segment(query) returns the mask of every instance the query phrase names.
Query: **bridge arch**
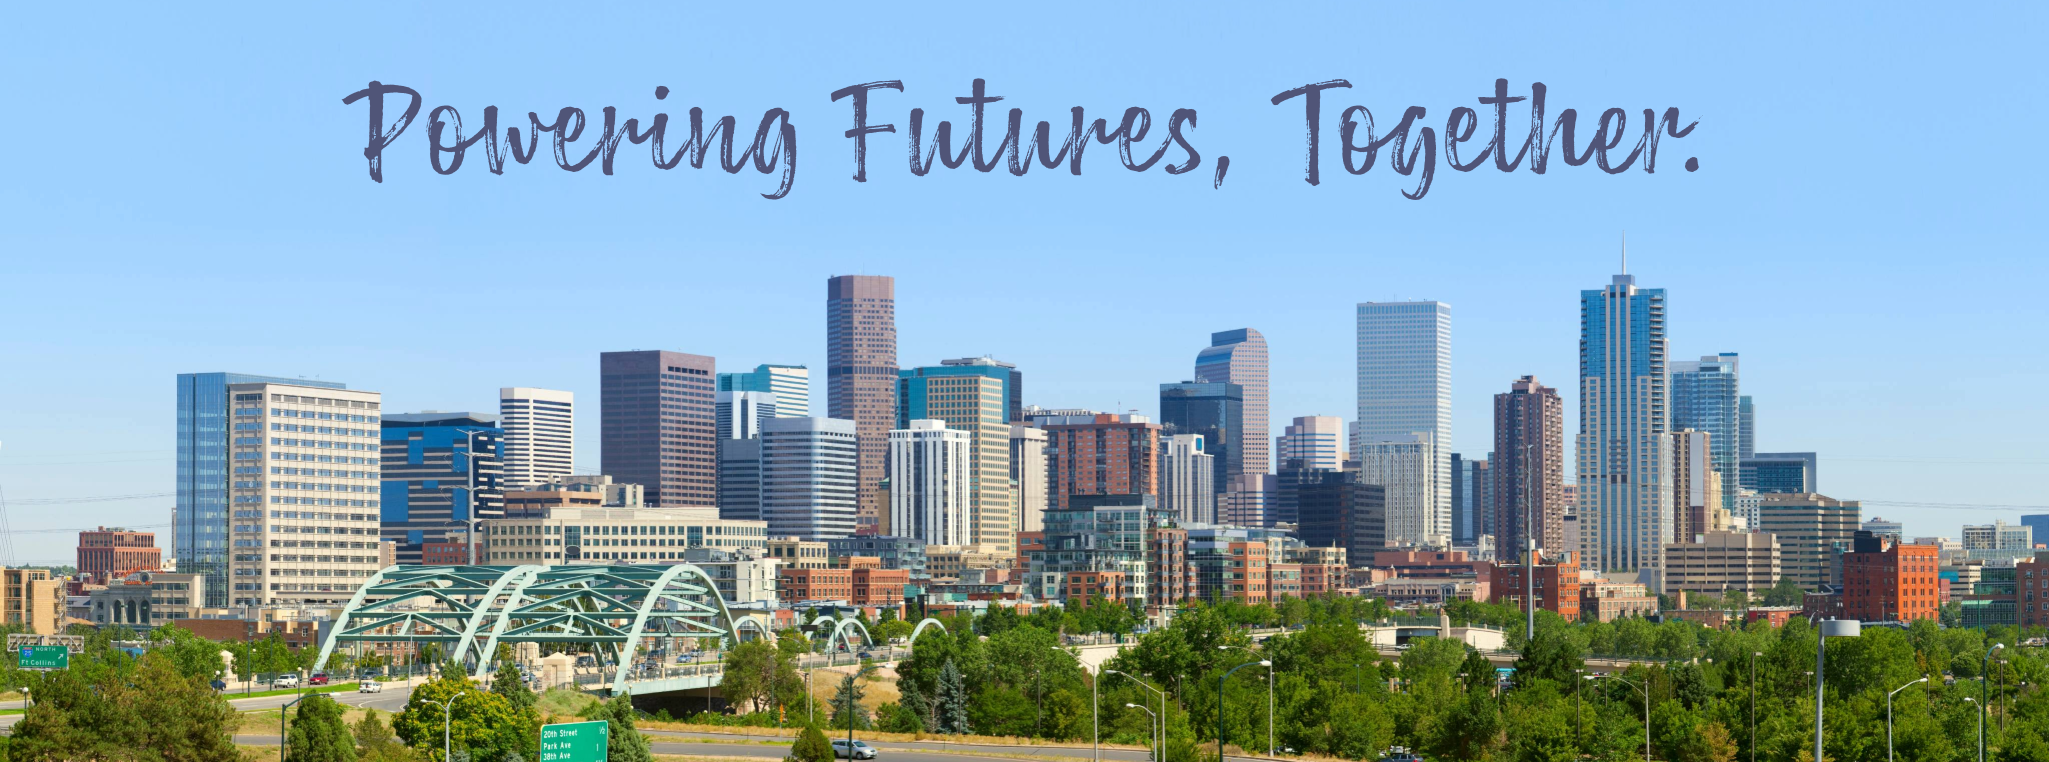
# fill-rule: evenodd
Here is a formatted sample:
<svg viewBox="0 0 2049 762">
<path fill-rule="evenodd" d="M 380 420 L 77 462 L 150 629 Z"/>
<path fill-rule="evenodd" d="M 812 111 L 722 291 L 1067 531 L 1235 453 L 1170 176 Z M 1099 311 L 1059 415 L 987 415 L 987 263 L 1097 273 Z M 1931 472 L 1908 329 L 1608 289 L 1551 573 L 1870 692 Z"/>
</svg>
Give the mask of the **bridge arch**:
<svg viewBox="0 0 2049 762">
<path fill-rule="evenodd" d="M 914 645 L 918 637 L 929 627 L 936 627 L 942 632 L 949 632 L 942 622 L 937 619 L 928 617 L 921 620 L 915 628 L 908 642 Z"/>
</svg>

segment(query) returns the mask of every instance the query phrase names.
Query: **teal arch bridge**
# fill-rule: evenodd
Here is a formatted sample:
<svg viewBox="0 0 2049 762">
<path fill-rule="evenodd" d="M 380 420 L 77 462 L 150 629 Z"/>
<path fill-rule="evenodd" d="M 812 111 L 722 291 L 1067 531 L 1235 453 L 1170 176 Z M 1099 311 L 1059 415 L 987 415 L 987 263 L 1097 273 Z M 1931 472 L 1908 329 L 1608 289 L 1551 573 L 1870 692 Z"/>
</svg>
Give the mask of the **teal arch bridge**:
<svg viewBox="0 0 2049 762">
<path fill-rule="evenodd" d="M 523 566 L 394 566 L 379 571 L 355 592 L 324 640 L 315 668 L 320 670 L 340 645 L 355 643 L 438 643 L 446 659 L 472 668 L 479 678 L 487 671 L 499 644 L 535 642 L 593 655 L 598 667 L 576 679 L 583 687 L 639 694 L 710 687 L 720 683 L 720 664 L 664 664 L 663 655 L 680 652 L 675 640 L 705 639 L 721 645 L 738 641 L 743 631 L 709 575 L 695 565 Z M 762 627 L 750 626 L 745 634 L 756 637 Z"/>
</svg>

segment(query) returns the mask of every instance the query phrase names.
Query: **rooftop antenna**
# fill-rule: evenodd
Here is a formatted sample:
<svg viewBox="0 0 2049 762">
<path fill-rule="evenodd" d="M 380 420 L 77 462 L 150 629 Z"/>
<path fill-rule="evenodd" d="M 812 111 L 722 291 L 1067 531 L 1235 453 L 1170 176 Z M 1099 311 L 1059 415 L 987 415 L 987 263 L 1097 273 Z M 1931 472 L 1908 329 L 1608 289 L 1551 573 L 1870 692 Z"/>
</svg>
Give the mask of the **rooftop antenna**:
<svg viewBox="0 0 2049 762">
<path fill-rule="evenodd" d="M 1627 275 L 1627 258 L 1626 229 L 1622 233 L 1621 273 Z"/>
</svg>

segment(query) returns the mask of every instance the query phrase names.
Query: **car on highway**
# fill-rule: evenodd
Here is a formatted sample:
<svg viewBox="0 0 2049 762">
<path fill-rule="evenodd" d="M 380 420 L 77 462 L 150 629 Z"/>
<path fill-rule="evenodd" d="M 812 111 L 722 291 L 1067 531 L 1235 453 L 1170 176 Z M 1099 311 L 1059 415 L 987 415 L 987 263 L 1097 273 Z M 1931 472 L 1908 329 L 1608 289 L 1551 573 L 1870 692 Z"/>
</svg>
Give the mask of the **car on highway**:
<svg viewBox="0 0 2049 762">
<path fill-rule="evenodd" d="M 272 687 L 280 689 L 285 689 L 296 688 L 300 686 L 300 680 L 297 674 L 282 674 L 275 677 L 272 683 Z"/>
<path fill-rule="evenodd" d="M 311 686 L 324 686 L 330 684 L 330 678 L 325 672 L 313 674 L 308 683 Z"/>
<path fill-rule="evenodd" d="M 372 680 L 364 680 L 359 684 L 358 693 L 381 693 L 383 688 L 383 684 Z"/>
<path fill-rule="evenodd" d="M 862 741 L 856 740 L 850 742 L 845 739 L 833 739 L 832 744 L 835 757 L 844 757 L 855 760 L 868 759 L 876 759 L 878 750 Z"/>
</svg>

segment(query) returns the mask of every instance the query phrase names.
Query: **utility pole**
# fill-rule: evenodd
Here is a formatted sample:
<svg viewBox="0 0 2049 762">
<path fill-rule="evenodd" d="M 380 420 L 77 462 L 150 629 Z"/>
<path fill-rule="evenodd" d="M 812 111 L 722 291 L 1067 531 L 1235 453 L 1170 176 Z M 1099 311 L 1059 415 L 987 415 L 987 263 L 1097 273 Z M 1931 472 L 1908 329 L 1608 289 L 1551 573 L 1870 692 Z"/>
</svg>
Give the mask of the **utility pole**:
<svg viewBox="0 0 2049 762">
<path fill-rule="evenodd" d="M 1533 529 L 1534 519 L 1534 506 L 1530 497 L 1531 489 L 1530 450 L 1539 443 L 1526 443 L 1521 446 L 1522 454 L 1520 469 L 1522 473 L 1525 520 L 1524 532 L 1525 556 L 1526 605 L 1527 615 L 1525 652 L 1529 643 L 1535 639 L 1535 615 L 1534 574 L 1537 543 Z M 1553 595 L 1559 594 L 1554 590 Z"/>
</svg>

